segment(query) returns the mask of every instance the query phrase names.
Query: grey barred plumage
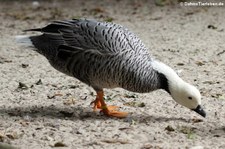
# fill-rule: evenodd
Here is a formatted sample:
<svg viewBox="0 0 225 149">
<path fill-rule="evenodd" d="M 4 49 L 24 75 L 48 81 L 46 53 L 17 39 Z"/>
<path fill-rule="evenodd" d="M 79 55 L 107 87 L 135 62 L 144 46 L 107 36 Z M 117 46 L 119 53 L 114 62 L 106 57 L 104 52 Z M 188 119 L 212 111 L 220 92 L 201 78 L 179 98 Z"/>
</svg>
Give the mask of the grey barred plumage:
<svg viewBox="0 0 225 149">
<path fill-rule="evenodd" d="M 21 37 L 18 37 L 18 42 L 23 43 L 30 47 L 34 46 L 35 50 L 46 57 L 54 68 L 68 75 L 72 76 L 85 83 L 93 87 L 97 93 L 96 99 L 94 102 L 94 109 L 101 109 L 103 113 L 109 116 L 124 117 L 127 115 L 126 113 L 115 111 L 116 106 L 106 106 L 106 105 L 103 99 L 103 88 L 110 88 L 121 87 L 127 90 L 140 93 L 152 91 L 158 89 L 163 89 L 171 95 L 175 101 L 184 106 L 195 111 L 205 117 L 205 113 L 201 106 L 201 96 L 198 90 L 193 86 L 185 82 L 175 73 L 173 69 L 166 65 L 153 59 L 149 54 L 147 49 L 140 39 L 126 28 L 114 23 L 104 22 L 99 22 L 94 20 L 84 19 L 72 19 L 74 20 L 55 21 L 43 28 L 31 29 L 25 31 L 37 31 L 42 32 L 42 35 Z"/>
<path fill-rule="evenodd" d="M 62 72 L 74 77 L 91 86 L 96 90 L 101 90 L 104 88 L 108 88 L 121 87 L 130 91 L 137 92 L 147 92 L 161 88 L 159 79 L 157 76 L 157 72 L 153 71 L 151 64 L 152 59 L 148 53 L 147 49 L 138 37 L 137 37 L 127 29 L 117 24 L 84 19 L 75 20 L 61 21 L 56 21 L 40 30 L 45 34 L 38 36 L 30 37 L 31 40 L 41 53 L 46 56 L 53 67 Z M 48 41 L 43 44 L 46 39 Z M 64 45 L 66 46 L 59 46 Z"/>
</svg>

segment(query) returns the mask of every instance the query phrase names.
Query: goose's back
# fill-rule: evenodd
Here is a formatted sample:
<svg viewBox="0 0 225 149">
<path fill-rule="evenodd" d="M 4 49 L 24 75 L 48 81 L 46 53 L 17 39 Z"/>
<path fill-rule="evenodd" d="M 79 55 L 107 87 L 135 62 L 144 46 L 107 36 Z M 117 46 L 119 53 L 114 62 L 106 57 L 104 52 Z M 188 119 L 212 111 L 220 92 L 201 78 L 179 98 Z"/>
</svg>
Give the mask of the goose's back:
<svg viewBox="0 0 225 149">
<path fill-rule="evenodd" d="M 117 24 L 104 22 L 99 22 L 92 20 L 80 19 L 76 20 L 62 21 L 56 21 L 42 29 L 42 31 L 52 43 L 56 43 L 54 48 L 49 49 L 46 44 L 41 49 L 48 49 L 43 52 L 54 67 L 62 72 L 75 77 L 96 89 L 120 87 L 133 91 L 145 92 L 144 87 L 148 86 L 148 90 L 156 88 L 158 85 L 154 79 L 153 79 L 156 74 L 153 70 L 151 64 L 152 59 L 145 46 L 138 37 L 127 29 Z"/>
</svg>

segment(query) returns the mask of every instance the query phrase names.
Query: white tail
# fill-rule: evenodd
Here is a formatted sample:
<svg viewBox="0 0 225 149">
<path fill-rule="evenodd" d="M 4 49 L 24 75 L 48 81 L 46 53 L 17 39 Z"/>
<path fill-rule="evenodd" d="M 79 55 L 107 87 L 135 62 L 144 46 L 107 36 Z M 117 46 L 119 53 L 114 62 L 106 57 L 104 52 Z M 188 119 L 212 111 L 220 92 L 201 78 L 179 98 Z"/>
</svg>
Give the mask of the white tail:
<svg viewBox="0 0 225 149">
<path fill-rule="evenodd" d="M 23 46 L 28 47 L 34 47 L 34 46 L 30 38 L 30 36 L 26 35 L 17 35 L 19 36 L 15 36 L 16 42 Z"/>
</svg>

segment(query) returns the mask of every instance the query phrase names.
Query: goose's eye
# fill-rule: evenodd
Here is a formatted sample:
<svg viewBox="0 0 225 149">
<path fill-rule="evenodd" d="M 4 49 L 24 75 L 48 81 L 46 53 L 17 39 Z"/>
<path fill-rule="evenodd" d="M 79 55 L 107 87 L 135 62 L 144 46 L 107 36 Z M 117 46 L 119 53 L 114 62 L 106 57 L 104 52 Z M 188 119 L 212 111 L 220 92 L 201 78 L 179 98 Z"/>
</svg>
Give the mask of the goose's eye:
<svg viewBox="0 0 225 149">
<path fill-rule="evenodd" d="M 192 100 L 192 97 L 189 96 L 188 99 Z"/>
</svg>

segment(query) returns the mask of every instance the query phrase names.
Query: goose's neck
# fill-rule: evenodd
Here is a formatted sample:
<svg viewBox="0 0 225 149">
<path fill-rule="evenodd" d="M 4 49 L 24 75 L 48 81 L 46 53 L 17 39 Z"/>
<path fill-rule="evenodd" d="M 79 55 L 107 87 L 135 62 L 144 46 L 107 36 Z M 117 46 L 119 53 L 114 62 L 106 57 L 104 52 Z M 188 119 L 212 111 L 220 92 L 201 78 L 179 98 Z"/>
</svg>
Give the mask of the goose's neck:
<svg viewBox="0 0 225 149">
<path fill-rule="evenodd" d="M 166 90 L 168 93 L 173 94 L 174 90 L 179 90 L 179 89 L 182 85 L 184 82 L 177 74 L 172 68 L 165 64 L 161 62 L 155 61 L 153 61 L 152 65 L 154 70 L 155 70 L 159 73 L 159 77 L 161 81 L 161 88 Z"/>
</svg>

